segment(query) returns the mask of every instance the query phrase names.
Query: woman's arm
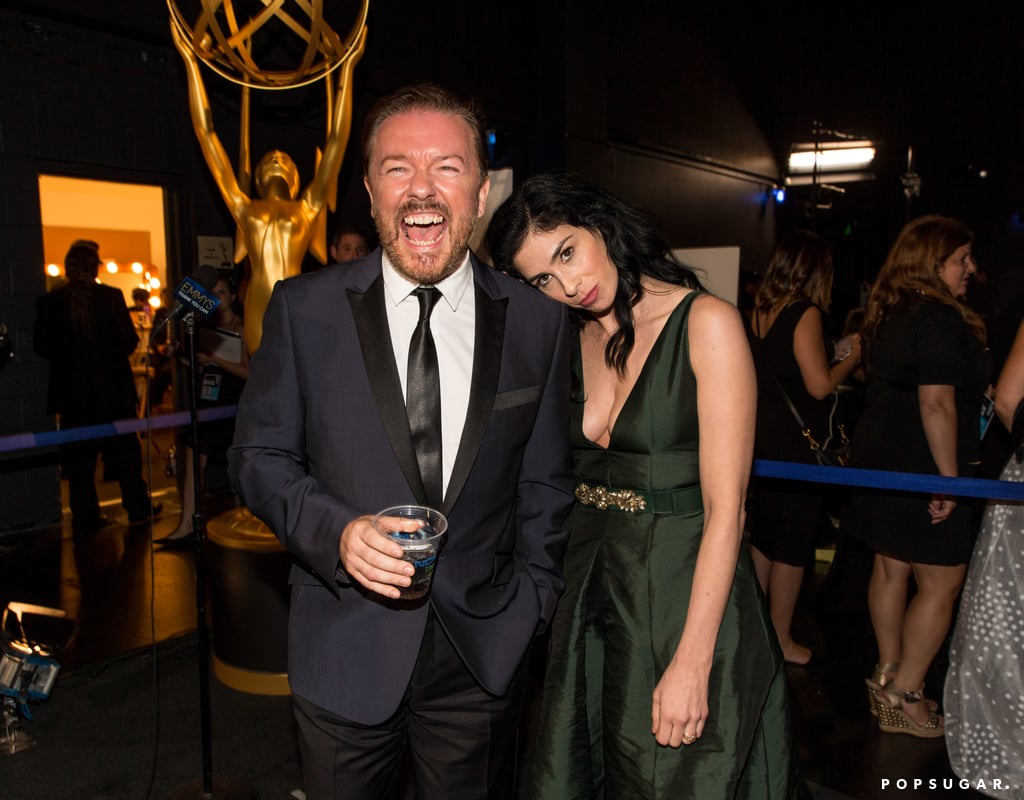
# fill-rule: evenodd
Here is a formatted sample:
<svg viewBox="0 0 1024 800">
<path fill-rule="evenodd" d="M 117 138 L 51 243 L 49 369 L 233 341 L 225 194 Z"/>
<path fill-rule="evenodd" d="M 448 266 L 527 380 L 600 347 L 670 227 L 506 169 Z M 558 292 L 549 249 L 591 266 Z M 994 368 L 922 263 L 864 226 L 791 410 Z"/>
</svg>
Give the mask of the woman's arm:
<svg viewBox="0 0 1024 800">
<path fill-rule="evenodd" d="M 793 341 L 794 355 L 797 361 L 806 391 L 813 397 L 820 400 L 826 397 L 853 372 L 860 362 L 861 356 L 861 344 L 859 334 L 852 334 L 852 349 L 849 355 L 839 362 L 829 366 L 824 344 L 824 335 L 821 315 L 818 307 L 810 306 L 805 311 L 794 330 Z"/>
<path fill-rule="evenodd" d="M 1012 429 L 1013 417 L 1018 405 L 1024 397 L 1024 322 L 1018 330 L 1010 352 L 999 376 L 995 392 L 995 411 L 1001 421 L 1008 431 Z"/>
<path fill-rule="evenodd" d="M 953 477 L 957 476 L 957 419 L 955 403 L 955 388 L 951 385 L 934 384 L 918 386 L 919 410 L 929 449 L 940 475 Z M 933 524 L 944 521 L 952 512 L 956 504 L 954 499 L 945 495 L 934 495 L 929 507 Z"/>
<path fill-rule="evenodd" d="M 709 295 L 695 299 L 689 322 L 690 359 L 697 382 L 700 476 L 704 507 L 704 527 L 683 633 L 673 658 L 653 694 L 652 729 L 660 745 L 680 746 L 684 735 L 701 734 L 708 714 L 708 684 L 716 640 L 733 582 L 744 523 L 744 503 L 751 464 L 756 410 L 756 382 L 753 364 L 740 316 L 734 307 Z"/>
<path fill-rule="evenodd" d="M 197 361 L 202 365 L 213 364 L 231 374 L 244 380 L 249 380 L 249 363 L 250 357 L 244 336 L 241 336 L 240 347 L 240 360 L 236 362 L 227 360 L 210 352 L 202 350 L 197 351 Z M 241 335 L 241 330 L 234 330 L 233 332 Z"/>
<path fill-rule="evenodd" d="M 230 373 L 245 380 L 249 379 L 249 357 L 247 349 L 243 343 L 241 350 L 241 362 L 236 362 L 228 361 L 218 355 L 206 354 L 201 352 L 197 353 L 197 359 L 201 365 L 213 364 Z"/>
</svg>

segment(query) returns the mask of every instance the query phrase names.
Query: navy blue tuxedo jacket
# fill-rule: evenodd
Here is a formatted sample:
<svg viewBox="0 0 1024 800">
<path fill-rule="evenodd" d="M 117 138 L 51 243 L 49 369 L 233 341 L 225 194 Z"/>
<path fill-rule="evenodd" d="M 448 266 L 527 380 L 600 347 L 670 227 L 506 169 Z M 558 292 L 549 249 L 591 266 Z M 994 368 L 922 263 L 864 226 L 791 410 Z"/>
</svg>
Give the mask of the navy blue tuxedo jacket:
<svg viewBox="0 0 1024 800">
<path fill-rule="evenodd" d="M 294 556 L 289 631 L 289 679 L 293 692 L 334 713 L 363 724 L 382 723 L 396 710 L 412 677 L 429 607 L 390 601 L 350 580 L 339 565 L 339 539 L 344 526 L 354 518 L 397 504 L 425 502 L 387 322 L 380 251 L 361 260 L 277 283 L 264 318 L 262 344 L 251 360 L 250 378 L 241 397 L 229 473 L 249 509 L 267 524 Z M 504 694 L 532 638 L 551 617 L 563 584 L 561 566 L 566 539 L 565 520 L 573 498 L 569 439 L 569 331 L 564 307 L 473 258 L 476 311 L 476 335 L 468 413 L 443 507 L 450 523 L 428 600 L 468 668 L 486 691 Z"/>
</svg>

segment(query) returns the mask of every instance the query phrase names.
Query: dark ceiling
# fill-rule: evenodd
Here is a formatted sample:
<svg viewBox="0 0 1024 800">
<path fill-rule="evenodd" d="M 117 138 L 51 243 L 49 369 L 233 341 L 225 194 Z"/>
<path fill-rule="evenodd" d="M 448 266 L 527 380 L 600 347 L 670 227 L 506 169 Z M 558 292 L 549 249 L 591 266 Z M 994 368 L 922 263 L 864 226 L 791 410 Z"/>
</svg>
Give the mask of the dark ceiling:
<svg viewBox="0 0 1024 800">
<path fill-rule="evenodd" d="M 881 11 L 872 4 L 763 4 L 738 12 L 729 3 L 697 12 L 723 55 L 779 158 L 793 141 L 811 141 L 816 122 L 824 129 L 879 141 L 878 179 L 897 182 L 907 168 L 908 148 L 913 148 L 915 170 L 923 180 L 920 202 L 953 213 L 974 202 L 1014 206 L 1024 204 L 1021 190 L 1024 166 L 1016 151 L 1024 136 L 1024 113 L 1018 98 L 1024 82 L 1022 27 L 1024 15 L 1019 4 L 1001 3 L 993 14 L 987 5 L 964 3 L 942 9 L 935 5 L 889 3 Z"/>
<path fill-rule="evenodd" d="M 579 36 L 581 13 L 615 13 L 624 25 L 642 9 L 644 19 L 676 14 L 695 21 L 723 61 L 782 165 L 791 142 L 811 140 L 815 127 L 879 141 L 876 186 L 849 188 L 844 203 L 876 204 L 880 194 L 902 203 L 901 175 L 907 171 L 908 148 L 913 148 L 915 169 L 922 181 L 915 211 L 937 210 L 971 217 L 998 215 L 1024 204 L 1024 165 L 1015 150 L 1024 137 L 1024 108 L 1017 98 L 1024 81 L 1023 35 L 1024 10 L 1016 3 L 985 4 L 963 3 L 949 10 L 917 3 L 855 4 L 773 2 L 756 4 L 711 3 L 682 5 L 678 0 L 631 0 L 631 4 L 565 0 L 565 37 Z M 507 28 L 511 5 L 436 1 L 428 6 L 396 0 L 371 0 L 371 22 L 389 33 L 388 45 L 401 49 L 402 35 L 435 36 L 439 47 L 449 47 L 461 16 L 495 20 L 496 36 Z M 7 6 L 166 45 L 166 15 L 161 0 L 134 3 L 99 0 L 0 0 Z M 349 17 L 358 0 L 331 0 L 327 13 Z M 527 20 L 538 18 L 539 0 L 525 0 L 513 10 Z M 638 55 L 636 80 L 669 81 L 679 76 L 644 76 Z M 488 47 L 487 43 L 457 42 L 457 47 Z M 515 79 L 502 74 L 494 78 L 502 86 Z M 532 69 L 544 70 L 543 52 Z M 199 0 L 179 0 L 183 8 Z"/>
</svg>

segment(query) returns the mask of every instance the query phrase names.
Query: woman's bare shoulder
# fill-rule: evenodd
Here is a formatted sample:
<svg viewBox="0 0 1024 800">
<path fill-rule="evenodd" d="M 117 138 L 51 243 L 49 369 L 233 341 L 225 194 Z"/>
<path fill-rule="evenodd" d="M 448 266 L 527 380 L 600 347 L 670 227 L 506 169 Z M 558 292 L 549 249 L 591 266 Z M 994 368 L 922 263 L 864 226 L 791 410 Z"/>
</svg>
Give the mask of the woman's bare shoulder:
<svg viewBox="0 0 1024 800">
<path fill-rule="evenodd" d="M 742 333 L 742 319 L 738 310 L 732 303 L 705 292 L 702 292 L 694 299 L 690 314 L 691 325 L 703 326 L 738 325 Z"/>
</svg>

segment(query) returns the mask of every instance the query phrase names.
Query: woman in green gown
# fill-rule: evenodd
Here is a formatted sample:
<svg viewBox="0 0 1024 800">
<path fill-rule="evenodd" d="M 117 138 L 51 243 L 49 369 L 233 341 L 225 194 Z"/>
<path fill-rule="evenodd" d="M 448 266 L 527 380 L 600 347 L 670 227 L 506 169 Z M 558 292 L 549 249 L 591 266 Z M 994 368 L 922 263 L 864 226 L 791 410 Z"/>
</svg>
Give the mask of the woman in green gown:
<svg viewBox="0 0 1024 800">
<path fill-rule="evenodd" d="M 553 621 L 539 732 L 533 746 L 527 794 L 531 800 L 681 798 L 789 798 L 807 795 L 795 769 L 782 658 L 743 537 L 744 500 L 752 457 L 756 396 L 754 368 L 740 316 L 735 307 L 702 291 L 694 274 L 674 261 L 650 220 L 606 191 L 568 176 L 537 176 L 526 181 L 495 214 L 487 239 L 495 266 L 514 273 L 552 298 L 573 308 L 578 324 L 573 364 L 574 408 L 571 423 L 577 488 L 565 566 L 566 588 Z"/>
</svg>

